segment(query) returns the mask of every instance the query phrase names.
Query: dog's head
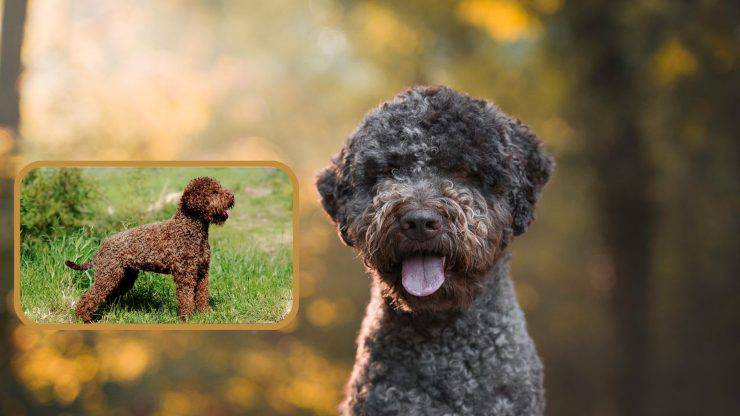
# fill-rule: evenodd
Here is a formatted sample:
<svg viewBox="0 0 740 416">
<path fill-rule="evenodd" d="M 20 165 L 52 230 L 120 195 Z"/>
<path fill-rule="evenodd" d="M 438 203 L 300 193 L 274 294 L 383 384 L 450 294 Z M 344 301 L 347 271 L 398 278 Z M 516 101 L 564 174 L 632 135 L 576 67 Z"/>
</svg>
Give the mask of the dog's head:
<svg viewBox="0 0 740 416">
<path fill-rule="evenodd" d="M 229 214 L 228 210 L 234 206 L 234 198 L 233 194 L 214 179 L 209 177 L 199 177 L 190 181 L 183 192 L 180 203 L 180 208 L 183 213 L 189 216 L 209 223 L 222 224 L 228 219 Z"/>
<path fill-rule="evenodd" d="M 534 218 L 534 205 L 552 170 L 552 159 L 545 154 L 538 139 L 525 125 L 507 116 L 492 103 L 472 98 L 446 87 L 417 87 L 404 92 L 370 112 L 327 168 L 319 174 L 317 185 L 325 209 L 335 223 L 343 241 L 358 251 L 367 267 L 379 281 L 383 294 L 399 310 L 410 311 L 464 307 L 473 299 L 488 271 L 494 266 L 513 237 L 523 233 Z"/>
</svg>

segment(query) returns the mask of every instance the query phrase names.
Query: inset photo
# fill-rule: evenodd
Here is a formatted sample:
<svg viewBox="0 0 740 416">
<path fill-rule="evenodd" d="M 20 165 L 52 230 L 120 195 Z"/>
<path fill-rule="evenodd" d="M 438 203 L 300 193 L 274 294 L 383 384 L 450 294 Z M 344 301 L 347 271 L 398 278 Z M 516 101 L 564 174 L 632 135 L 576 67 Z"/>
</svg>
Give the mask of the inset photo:
<svg viewBox="0 0 740 416">
<path fill-rule="evenodd" d="M 288 168 L 273 162 L 236 162 L 232 165 L 210 162 L 125 163 L 85 162 L 43 162 L 30 165 L 20 173 L 16 185 L 16 252 L 15 307 L 22 320 L 32 324 L 71 324 L 82 329 L 94 327 L 144 329 L 166 325 L 196 329 L 276 329 L 294 315 L 297 306 L 296 281 L 297 257 L 295 239 L 297 188 L 294 175 Z"/>
</svg>

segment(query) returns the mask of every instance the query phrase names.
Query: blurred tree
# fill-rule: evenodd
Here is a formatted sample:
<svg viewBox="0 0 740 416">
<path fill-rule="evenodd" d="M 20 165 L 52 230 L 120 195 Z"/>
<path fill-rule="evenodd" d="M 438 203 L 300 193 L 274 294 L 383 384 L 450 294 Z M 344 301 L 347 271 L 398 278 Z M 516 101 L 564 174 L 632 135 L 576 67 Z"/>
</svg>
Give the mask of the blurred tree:
<svg viewBox="0 0 740 416">
<path fill-rule="evenodd" d="M 21 57 L 21 48 L 23 41 L 27 5 L 25 0 L 9 0 L 4 2 L 2 22 L 2 31 L 0 65 L 0 124 L 3 128 L 10 129 L 13 134 L 17 133 L 20 118 L 19 111 L 19 99 L 18 82 L 22 70 Z"/>
<path fill-rule="evenodd" d="M 740 2 L 715 2 L 680 2 L 641 13 L 656 33 L 650 56 L 645 57 L 643 79 L 647 91 L 642 124 L 651 135 L 650 150 L 656 169 L 653 190 L 661 211 L 655 247 L 659 250 L 654 259 L 654 283 L 659 290 L 652 318 L 654 358 L 654 403 L 666 414 L 739 414 L 740 398 L 734 391 L 740 366 L 735 328 L 740 318 L 736 294 L 740 292 L 739 268 L 740 202 L 740 141 L 737 131 L 737 98 L 740 94 L 738 26 L 740 19 Z"/>
<path fill-rule="evenodd" d="M 721 250 L 710 262 L 703 263 L 696 254 L 708 251 L 707 246 L 691 234 L 705 227 L 700 219 L 707 215 L 722 219 L 727 205 L 711 196 L 714 187 L 737 193 L 737 187 L 721 181 L 706 187 L 690 187 L 692 174 L 683 182 L 667 183 L 663 174 L 675 179 L 682 176 L 675 163 L 683 158 L 689 170 L 701 175 L 709 168 L 690 155 L 697 151 L 696 141 L 707 142 L 708 137 L 697 137 L 697 126 L 712 125 L 714 150 L 701 154 L 717 163 L 716 178 L 738 171 L 717 149 L 738 141 L 726 134 L 731 130 L 724 119 L 736 105 L 726 92 L 736 90 L 738 80 L 731 75 L 734 61 L 733 40 L 738 8 L 725 2 L 669 3 L 648 4 L 629 1 L 600 1 L 592 2 L 567 2 L 559 13 L 546 20 L 548 30 L 547 42 L 553 64 L 569 72 L 572 86 L 565 113 L 587 145 L 584 150 L 594 173 L 594 188 L 600 232 L 609 260 L 615 345 L 615 393 L 612 398 L 620 415 L 651 414 L 655 412 L 724 413 L 732 406 L 721 380 L 729 380 L 734 369 L 714 367 L 712 358 L 697 360 L 698 349 L 686 346 L 697 345 L 696 331 L 686 324 L 703 315 L 695 329 L 705 328 L 708 322 L 725 322 L 725 316 L 706 316 L 713 308 L 707 306 L 724 296 L 711 287 L 724 280 L 723 289 L 735 284 L 725 280 L 737 271 L 737 262 Z M 655 288 L 659 275 L 669 279 L 673 287 L 690 282 L 692 294 L 702 294 L 685 300 L 692 313 L 683 308 L 672 311 L 678 316 L 666 317 Z M 690 378 L 712 369 L 712 388 L 689 387 L 680 399 L 674 394 L 675 378 L 658 375 L 660 356 L 670 356 L 671 373 Z M 654 334 L 656 314 L 680 327 L 668 339 Z M 670 252 L 683 251 L 684 255 L 662 274 L 655 268 L 665 270 L 658 252 L 666 249 Z M 728 249 L 737 248 L 736 239 L 721 232 L 713 235 Z M 655 213 L 680 212 L 682 220 L 669 223 Z M 709 213 L 692 202 L 705 200 L 716 209 Z M 712 62 L 710 49 L 725 63 L 721 65 Z M 674 235 L 674 241 L 660 241 L 658 235 Z M 678 192 L 663 190 L 660 185 L 673 185 Z M 723 342 L 722 336 L 698 344 Z M 694 144 L 687 146 L 687 132 L 693 135 Z M 708 184 L 713 182 L 709 175 L 698 182 Z M 695 400 L 700 389 L 705 400 Z M 718 352 L 728 351 L 717 345 L 714 349 Z"/>
<path fill-rule="evenodd" d="M 13 170 L 10 166 L 19 130 L 19 102 L 18 81 L 22 70 L 21 59 L 21 48 L 23 41 L 27 3 L 23 0 L 6 0 L 3 4 L 2 28 L 0 44 L 0 162 L 0 218 L 3 230 L 12 230 L 13 184 L 11 177 Z M 2 277 L 0 285 L 0 347 L 0 357 L 10 357 L 11 339 L 9 331 L 12 327 L 11 314 L 12 306 L 10 302 L 6 303 L 10 298 L 6 296 L 12 283 L 13 262 L 3 261 L 0 271 Z M 20 391 L 11 372 L 9 360 L 1 360 L 0 365 L 0 413 L 11 414 L 18 412 Z M 3 232 L 0 241 L 0 256 L 5 260 L 13 257 L 13 232 Z"/>
<path fill-rule="evenodd" d="M 620 10 L 624 5 L 619 2 L 602 1 L 566 5 L 561 16 L 568 21 L 561 25 L 570 31 L 569 36 L 558 47 L 558 51 L 567 50 L 566 54 L 577 73 L 573 88 L 573 105 L 568 114 L 582 135 L 588 138 L 587 155 L 590 159 L 596 177 L 594 182 L 599 223 L 613 274 L 612 302 L 615 331 L 614 339 L 617 345 L 615 367 L 617 375 L 615 401 L 622 415 L 639 415 L 645 413 L 648 384 L 647 376 L 652 362 L 648 342 L 651 243 L 654 215 L 653 200 L 649 197 L 650 181 L 650 164 L 644 143 L 645 137 L 639 126 L 642 97 L 639 69 L 630 60 L 623 37 L 630 30 L 619 22 Z"/>
</svg>

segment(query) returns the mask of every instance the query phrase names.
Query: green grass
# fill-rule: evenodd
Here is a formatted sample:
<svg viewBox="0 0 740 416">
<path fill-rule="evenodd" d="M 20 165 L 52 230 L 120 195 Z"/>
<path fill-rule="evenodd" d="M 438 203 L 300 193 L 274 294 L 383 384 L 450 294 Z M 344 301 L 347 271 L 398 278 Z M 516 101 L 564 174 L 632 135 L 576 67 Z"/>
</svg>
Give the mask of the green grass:
<svg viewBox="0 0 740 416">
<path fill-rule="evenodd" d="M 171 204 L 152 210 L 148 209 L 161 195 L 180 190 L 192 177 L 204 175 L 215 177 L 235 194 L 236 204 L 225 226 L 211 226 L 210 237 L 212 256 L 209 277 L 211 311 L 193 314 L 188 323 L 255 323 L 280 321 L 291 308 L 293 279 L 292 246 L 292 191 L 289 179 L 283 172 L 270 168 L 193 169 L 189 168 L 167 169 L 85 168 L 85 174 L 97 183 L 102 196 L 94 205 L 95 219 L 81 229 L 58 229 L 49 235 L 22 235 L 20 293 L 22 311 L 32 321 L 43 323 L 81 323 L 74 313 L 74 304 L 93 282 L 94 270 L 74 271 L 63 265 L 65 258 L 81 262 L 90 259 L 105 236 L 132 226 L 168 218 L 176 207 Z M 120 299 L 103 308 L 98 323 L 178 323 L 175 289 L 171 276 L 142 272 L 133 289 Z"/>
</svg>

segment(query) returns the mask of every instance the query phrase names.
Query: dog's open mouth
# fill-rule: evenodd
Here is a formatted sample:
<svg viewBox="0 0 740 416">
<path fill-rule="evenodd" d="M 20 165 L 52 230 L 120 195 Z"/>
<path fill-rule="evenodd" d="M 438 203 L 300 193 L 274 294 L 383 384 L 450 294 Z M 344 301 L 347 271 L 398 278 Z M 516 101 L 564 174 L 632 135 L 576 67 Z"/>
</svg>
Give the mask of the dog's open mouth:
<svg viewBox="0 0 740 416">
<path fill-rule="evenodd" d="M 216 222 L 225 222 L 229 217 L 229 209 L 222 211 L 214 215 Z"/>
<path fill-rule="evenodd" d="M 445 280 L 445 257 L 436 255 L 420 255 L 409 257 L 403 260 L 401 267 L 402 284 L 405 290 L 413 296 L 422 297 L 431 295 L 437 291 L 443 284 Z"/>
</svg>

